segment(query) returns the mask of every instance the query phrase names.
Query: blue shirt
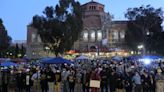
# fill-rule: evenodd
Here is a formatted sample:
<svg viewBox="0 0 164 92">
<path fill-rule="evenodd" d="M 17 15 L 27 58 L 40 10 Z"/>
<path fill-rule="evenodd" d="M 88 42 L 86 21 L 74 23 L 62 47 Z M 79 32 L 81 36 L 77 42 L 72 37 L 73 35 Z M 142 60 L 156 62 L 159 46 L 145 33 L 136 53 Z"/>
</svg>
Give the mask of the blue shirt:
<svg viewBox="0 0 164 92">
<path fill-rule="evenodd" d="M 133 80 L 135 84 L 141 84 L 141 79 L 140 75 L 134 75 L 132 79 Z"/>
</svg>

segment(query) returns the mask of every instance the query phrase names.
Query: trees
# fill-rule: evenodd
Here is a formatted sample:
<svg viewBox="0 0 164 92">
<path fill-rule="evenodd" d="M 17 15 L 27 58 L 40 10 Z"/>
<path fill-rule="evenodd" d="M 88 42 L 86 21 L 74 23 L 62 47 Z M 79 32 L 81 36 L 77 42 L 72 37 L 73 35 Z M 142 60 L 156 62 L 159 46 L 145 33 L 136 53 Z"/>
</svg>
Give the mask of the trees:
<svg viewBox="0 0 164 92">
<path fill-rule="evenodd" d="M 157 51 L 157 48 L 162 48 L 164 47 L 159 47 L 156 45 L 160 42 L 158 41 L 164 41 L 160 36 L 162 31 L 162 27 L 161 25 L 163 21 L 163 12 L 161 8 L 156 9 L 152 7 L 149 5 L 145 6 L 147 7 L 143 6 L 134 8 L 129 8 L 126 13 L 125 16 L 129 21 L 128 22 L 128 30 L 126 31 L 125 38 L 126 41 L 128 46 L 132 49 L 135 50 L 137 50 L 137 46 L 141 44 L 143 44 L 146 50 L 149 51 Z"/>
<path fill-rule="evenodd" d="M 59 52 L 60 53 L 61 53 L 65 51 L 70 50 L 75 41 L 77 40 L 79 35 L 80 35 L 82 28 L 82 20 L 81 7 L 79 2 L 74 0 L 59 0 L 59 3 L 55 8 L 51 6 L 47 6 L 43 12 L 45 16 L 41 16 L 35 15 L 33 18 L 31 25 L 32 26 L 38 29 L 38 33 L 40 36 L 43 43 L 50 48 L 50 50 L 54 52 L 57 56 Z"/>
<path fill-rule="evenodd" d="M 1 18 L 0 20 L 0 52 L 1 50 L 0 56 L 3 57 L 3 54 L 5 50 L 9 47 L 11 41 L 11 37 L 9 35 L 8 37 L 7 29 L 6 31 L 4 24 L 3 26 L 3 22 Z"/>
</svg>

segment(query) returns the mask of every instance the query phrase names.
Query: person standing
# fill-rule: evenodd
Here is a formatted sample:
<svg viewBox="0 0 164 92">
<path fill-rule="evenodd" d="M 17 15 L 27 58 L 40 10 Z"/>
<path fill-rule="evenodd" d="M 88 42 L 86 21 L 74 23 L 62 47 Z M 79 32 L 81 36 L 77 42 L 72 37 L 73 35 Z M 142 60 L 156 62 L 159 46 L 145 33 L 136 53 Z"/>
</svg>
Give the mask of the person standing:
<svg viewBox="0 0 164 92">
<path fill-rule="evenodd" d="M 15 92 L 16 91 L 15 87 L 16 89 L 16 82 L 14 70 L 12 70 L 10 71 L 9 80 L 9 92 Z"/>
<path fill-rule="evenodd" d="M 124 92 L 124 82 L 122 74 L 121 73 L 117 75 L 116 86 L 116 92 Z"/>
<path fill-rule="evenodd" d="M 101 92 L 104 92 L 104 88 L 105 90 L 105 92 L 109 92 L 108 91 L 108 85 L 107 72 L 104 67 L 103 69 L 100 73 L 101 80 L 100 84 L 101 88 Z"/>
<path fill-rule="evenodd" d="M 60 92 L 60 87 L 61 77 L 61 73 L 58 69 L 55 74 L 55 92 Z"/>
<path fill-rule="evenodd" d="M 76 75 L 75 79 L 76 77 L 75 84 L 75 92 L 82 92 L 82 75 L 80 69 L 77 69 L 76 73 L 75 77 Z"/>
<path fill-rule="evenodd" d="M 86 69 L 84 69 L 82 73 L 82 88 L 83 92 L 89 92 L 89 87 L 90 75 L 90 71 Z"/>
<path fill-rule="evenodd" d="M 17 88 L 18 88 L 17 92 L 23 92 L 23 89 L 24 85 L 22 83 L 24 79 L 23 74 L 21 70 L 18 70 L 18 72 L 16 76 L 16 80 Z"/>
<path fill-rule="evenodd" d="M 75 82 L 75 72 L 72 70 L 70 75 L 68 77 L 69 88 L 70 92 L 74 92 Z"/>
<path fill-rule="evenodd" d="M 155 77 L 156 83 L 156 92 L 164 92 L 164 74 L 162 74 L 162 70 L 159 68 L 158 70 L 157 68 L 157 73 Z"/>
<path fill-rule="evenodd" d="M 26 92 L 30 92 L 31 86 L 31 80 L 30 69 L 28 69 L 26 70 L 25 79 L 25 84 Z"/>
<path fill-rule="evenodd" d="M 40 84 L 39 86 L 40 82 L 40 70 L 36 70 L 38 71 L 35 71 L 31 78 L 31 79 L 33 82 L 34 91 L 36 92 L 40 92 Z"/>
<path fill-rule="evenodd" d="M 134 81 L 134 86 L 135 92 L 141 92 L 142 91 L 141 78 L 141 77 L 138 72 L 135 72 L 135 74 L 132 79 L 133 83 Z"/>
<path fill-rule="evenodd" d="M 98 69 L 93 70 L 95 69 L 93 69 L 91 74 L 91 78 L 90 76 L 91 80 L 95 80 L 99 81 L 100 80 L 100 76 L 98 72 Z M 92 86 L 91 91 L 92 92 L 99 92 L 100 90 L 100 88 L 93 88 Z"/>
<path fill-rule="evenodd" d="M 55 75 L 51 69 L 50 68 L 47 70 L 47 74 L 45 75 L 47 75 L 48 83 L 49 92 L 54 92 L 54 88 L 55 80 Z"/>
<path fill-rule="evenodd" d="M 149 92 L 150 90 L 150 78 L 147 72 L 145 70 L 142 76 L 141 75 L 142 80 L 143 92 Z"/>
<path fill-rule="evenodd" d="M 2 92 L 8 92 L 8 86 L 9 80 L 8 69 L 4 69 L 6 70 L 3 70 L 2 75 Z"/>
<path fill-rule="evenodd" d="M 154 73 L 151 73 L 150 76 L 150 92 L 155 92 L 155 85 L 156 87 L 155 82 L 155 77 Z"/>
<path fill-rule="evenodd" d="M 124 85 L 125 83 L 125 88 L 126 92 L 132 92 L 132 77 L 128 71 L 125 76 L 125 81 Z"/>
<path fill-rule="evenodd" d="M 44 70 L 41 74 L 41 78 L 40 83 L 42 92 L 47 92 L 48 90 L 48 84 L 47 77 L 45 72 Z"/>
<path fill-rule="evenodd" d="M 62 87 L 63 91 L 61 92 L 68 92 L 68 81 L 67 80 L 69 73 L 68 69 L 67 71 L 66 68 L 64 68 L 61 74 L 62 79 L 61 77 L 63 87 L 62 85 Z"/>
<path fill-rule="evenodd" d="M 109 76 L 109 82 L 110 88 L 110 92 L 115 92 L 116 90 L 116 74 L 114 70 L 112 70 Z"/>
</svg>

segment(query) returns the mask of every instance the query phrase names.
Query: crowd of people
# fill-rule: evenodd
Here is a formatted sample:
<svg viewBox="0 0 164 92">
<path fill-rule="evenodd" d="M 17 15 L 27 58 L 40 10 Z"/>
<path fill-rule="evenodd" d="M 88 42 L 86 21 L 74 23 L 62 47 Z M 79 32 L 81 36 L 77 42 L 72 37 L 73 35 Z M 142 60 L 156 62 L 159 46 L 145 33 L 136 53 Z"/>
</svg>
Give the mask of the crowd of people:
<svg viewBox="0 0 164 92">
<path fill-rule="evenodd" d="M 74 61 L 74 64 L 68 65 L 69 64 L 49 65 L 40 66 L 38 65 L 24 65 L 24 66 L 20 68 L 16 67 L 5 67 L 1 69 L 0 76 L 0 92 L 164 92 L 164 62 L 158 61 L 154 61 L 150 64 L 149 65 L 145 65 L 141 62 L 131 60 L 129 61 L 125 61 L 123 60 L 118 62 L 111 60 L 86 60 L 82 61 Z M 91 87 L 90 83 L 92 80 L 96 80 L 100 82 L 100 83 L 99 87 Z M 99 84 L 94 84 L 97 85 Z"/>
</svg>

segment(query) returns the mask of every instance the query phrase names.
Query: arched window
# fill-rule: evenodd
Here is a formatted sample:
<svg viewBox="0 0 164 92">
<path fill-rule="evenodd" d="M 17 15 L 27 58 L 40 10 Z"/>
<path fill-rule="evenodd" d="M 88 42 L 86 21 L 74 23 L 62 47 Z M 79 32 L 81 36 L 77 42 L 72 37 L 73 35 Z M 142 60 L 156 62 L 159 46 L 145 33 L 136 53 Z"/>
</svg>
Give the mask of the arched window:
<svg viewBox="0 0 164 92">
<path fill-rule="evenodd" d="M 102 33 L 103 32 L 99 31 L 97 33 L 97 40 L 100 41 L 102 40 Z"/>
<path fill-rule="evenodd" d="M 120 39 L 124 39 L 125 37 L 125 32 L 123 31 L 121 32 L 120 33 Z"/>
<path fill-rule="evenodd" d="M 118 31 L 116 30 L 114 30 L 113 34 L 113 38 L 114 40 L 118 40 L 119 38 Z"/>
<path fill-rule="evenodd" d="M 88 35 L 89 35 L 87 31 L 84 31 L 83 35 L 83 39 L 84 41 L 88 41 Z"/>
<path fill-rule="evenodd" d="M 91 37 L 90 41 L 93 42 L 95 41 L 95 31 L 91 31 L 90 37 Z"/>
</svg>

